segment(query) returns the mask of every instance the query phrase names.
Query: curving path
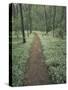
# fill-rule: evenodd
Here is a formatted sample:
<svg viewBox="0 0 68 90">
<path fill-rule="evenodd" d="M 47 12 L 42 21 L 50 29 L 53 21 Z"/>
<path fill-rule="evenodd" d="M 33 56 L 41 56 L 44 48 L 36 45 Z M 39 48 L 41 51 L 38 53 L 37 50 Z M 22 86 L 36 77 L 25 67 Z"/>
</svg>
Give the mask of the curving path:
<svg viewBox="0 0 68 90">
<path fill-rule="evenodd" d="M 25 74 L 24 81 L 24 85 L 43 85 L 48 84 L 48 73 L 46 64 L 44 64 L 44 60 L 42 51 L 41 46 L 41 44 L 39 36 L 35 33 L 35 36 L 32 48 L 31 47 L 31 51 L 28 61 L 26 68 L 27 67 Z"/>
</svg>

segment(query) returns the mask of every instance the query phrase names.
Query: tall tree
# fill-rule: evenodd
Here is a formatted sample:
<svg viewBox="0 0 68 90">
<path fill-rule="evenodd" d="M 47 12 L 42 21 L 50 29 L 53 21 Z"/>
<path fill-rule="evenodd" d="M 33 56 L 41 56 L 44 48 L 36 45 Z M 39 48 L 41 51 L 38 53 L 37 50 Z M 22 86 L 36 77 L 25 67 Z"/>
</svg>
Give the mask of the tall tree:
<svg viewBox="0 0 68 90">
<path fill-rule="evenodd" d="M 32 22 L 31 11 L 32 5 L 29 5 L 29 18 L 30 30 L 30 35 L 32 32 Z"/>
<path fill-rule="evenodd" d="M 29 24 L 30 26 L 29 21 L 29 5 L 25 5 L 24 8 L 24 10 L 25 14 L 24 12 L 25 16 L 24 14 L 25 18 L 25 28 L 27 31 L 27 35 L 29 38 L 29 32 L 30 28 Z"/>
<path fill-rule="evenodd" d="M 60 26 L 61 28 L 59 34 L 63 40 L 64 34 L 66 31 L 66 27 L 65 29 L 66 26 L 65 19 L 66 21 L 65 16 L 66 12 L 65 11 L 65 7 L 61 7 L 61 13 Z M 65 22 L 64 23 L 64 24 L 61 23 Z"/>
<path fill-rule="evenodd" d="M 53 36 L 54 38 L 54 33 L 55 27 L 55 23 L 56 11 L 56 6 L 54 6 L 53 9 Z"/>
<path fill-rule="evenodd" d="M 21 28 L 23 39 L 23 43 L 25 43 L 26 42 L 25 37 L 24 25 L 23 13 L 22 8 L 22 4 L 18 4 L 20 5 L 20 9 L 21 21 Z"/>
<path fill-rule="evenodd" d="M 52 27 L 52 22 L 51 24 L 52 20 L 52 9 L 50 5 L 49 7 L 49 23 L 48 21 L 49 29 L 48 27 L 49 30 L 47 31 L 51 31 Z"/>
<path fill-rule="evenodd" d="M 19 4 L 16 4 L 16 11 L 17 17 L 19 12 L 19 6 L 18 8 Z"/>
<path fill-rule="evenodd" d="M 15 4 L 12 3 L 12 17 L 14 17 L 15 19 L 16 15 Z"/>
<path fill-rule="evenodd" d="M 44 21 L 46 29 L 45 28 L 46 31 L 46 35 L 48 33 L 47 28 L 47 18 L 46 7 L 44 5 L 44 10 L 45 22 Z"/>
<path fill-rule="evenodd" d="M 15 30 L 15 34 L 18 40 L 19 37 L 19 33 L 18 35 L 19 31 L 19 23 L 18 25 L 19 19 L 18 15 L 19 11 L 18 8 L 18 4 L 14 4 L 16 3 L 12 4 L 12 25 L 13 23 L 12 28 L 14 32 Z"/>
</svg>

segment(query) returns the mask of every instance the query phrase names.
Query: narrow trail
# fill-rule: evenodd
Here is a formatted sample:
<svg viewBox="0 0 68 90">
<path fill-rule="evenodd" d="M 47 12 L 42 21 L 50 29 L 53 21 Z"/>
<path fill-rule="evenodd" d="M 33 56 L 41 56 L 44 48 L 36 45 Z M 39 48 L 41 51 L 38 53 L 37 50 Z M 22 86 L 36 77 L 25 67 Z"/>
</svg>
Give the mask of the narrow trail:
<svg viewBox="0 0 68 90">
<path fill-rule="evenodd" d="M 44 64 L 43 55 L 41 47 L 41 44 L 39 36 L 36 34 L 35 35 L 35 36 L 33 44 L 30 55 L 28 62 L 26 68 L 27 66 L 27 69 L 25 73 L 24 81 L 24 85 L 43 85 L 48 84 L 48 73 L 46 64 Z"/>
</svg>

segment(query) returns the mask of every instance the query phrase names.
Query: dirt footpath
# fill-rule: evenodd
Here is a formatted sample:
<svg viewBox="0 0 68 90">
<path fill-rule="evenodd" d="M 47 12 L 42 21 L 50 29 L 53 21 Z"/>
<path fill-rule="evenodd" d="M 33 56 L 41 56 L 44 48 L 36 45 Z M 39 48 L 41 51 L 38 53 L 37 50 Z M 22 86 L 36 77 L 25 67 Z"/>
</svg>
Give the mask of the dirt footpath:
<svg viewBox="0 0 68 90">
<path fill-rule="evenodd" d="M 44 60 L 43 55 L 43 53 L 42 52 L 40 39 L 38 35 L 36 33 L 35 36 L 33 44 L 30 55 L 28 61 L 26 68 L 27 67 L 25 74 L 24 81 L 24 85 L 43 85 L 48 84 L 48 73 L 46 63 L 45 65 L 43 58 Z"/>
</svg>

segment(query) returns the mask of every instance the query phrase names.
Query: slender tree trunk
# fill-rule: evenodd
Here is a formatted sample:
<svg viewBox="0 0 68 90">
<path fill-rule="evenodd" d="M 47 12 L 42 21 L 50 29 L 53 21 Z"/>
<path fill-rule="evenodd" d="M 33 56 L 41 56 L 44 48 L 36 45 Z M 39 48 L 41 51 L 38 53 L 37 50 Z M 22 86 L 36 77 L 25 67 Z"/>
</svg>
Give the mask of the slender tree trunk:
<svg viewBox="0 0 68 90">
<path fill-rule="evenodd" d="M 16 10 L 17 18 L 19 13 L 18 11 L 20 10 L 18 8 L 19 4 L 16 4 Z"/>
<path fill-rule="evenodd" d="M 49 23 L 48 21 L 49 25 L 49 31 L 52 29 L 51 24 L 52 19 L 51 15 L 52 13 L 52 9 L 50 5 L 49 10 Z"/>
<path fill-rule="evenodd" d="M 61 7 L 61 17 L 59 21 L 59 23 L 63 21 L 65 14 L 65 8 L 63 7 Z"/>
<path fill-rule="evenodd" d="M 18 11 L 18 4 L 16 4 L 16 19 L 17 19 L 17 23 L 18 23 L 18 19 L 19 17 L 18 17 L 19 11 Z M 18 28 L 16 30 L 17 39 L 19 38 L 19 31 Z M 19 27 L 17 26 L 17 27 Z"/>
<path fill-rule="evenodd" d="M 62 13 L 60 21 L 61 33 L 60 35 L 63 40 L 64 36 L 64 31 L 66 31 L 65 28 L 66 30 L 65 26 L 66 28 L 65 17 L 65 13 L 66 15 L 65 8 L 66 7 L 62 7 L 61 10 L 62 12 L 60 13 Z M 62 25 L 62 21 L 64 20 L 64 25 Z"/>
<path fill-rule="evenodd" d="M 12 6 L 12 15 L 15 20 L 16 14 L 15 5 L 13 3 Z"/>
<path fill-rule="evenodd" d="M 12 14 L 14 22 L 14 25 L 16 25 L 16 21 L 18 16 L 17 13 L 17 4 L 12 4 Z M 14 27 L 15 33 L 15 34 L 18 40 L 18 34 L 17 25 L 15 29 Z M 18 21 L 17 20 L 17 22 L 18 22 Z"/>
<path fill-rule="evenodd" d="M 32 23 L 31 12 L 31 5 L 29 5 L 29 17 L 30 29 L 30 35 L 32 32 Z"/>
<path fill-rule="evenodd" d="M 20 9 L 21 21 L 21 28 L 23 39 L 23 43 L 25 43 L 26 42 L 25 37 L 24 25 L 23 16 L 22 5 L 21 3 L 20 5 Z"/>
<path fill-rule="evenodd" d="M 53 16 L 53 36 L 54 38 L 54 33 L 55 27 L 55 23 L 56 11 L 56 6 L 53 7 L 53 13 L 54 11 Z"/>
<path fill-rule="evenodd" d="M 64 25 L 65 35 L 66 33 L 66 7 L 64 7 Z"/>
<path fill-rule="evenodd" d="M 46 35 L 48 33 L 47 30 L 47 15 L 45 5 L 44 8 L 44 12 L 45 18 L 45 22 L 44 22 L 46 27 L 45 29 L 46 31 Z"/>
</svg>

